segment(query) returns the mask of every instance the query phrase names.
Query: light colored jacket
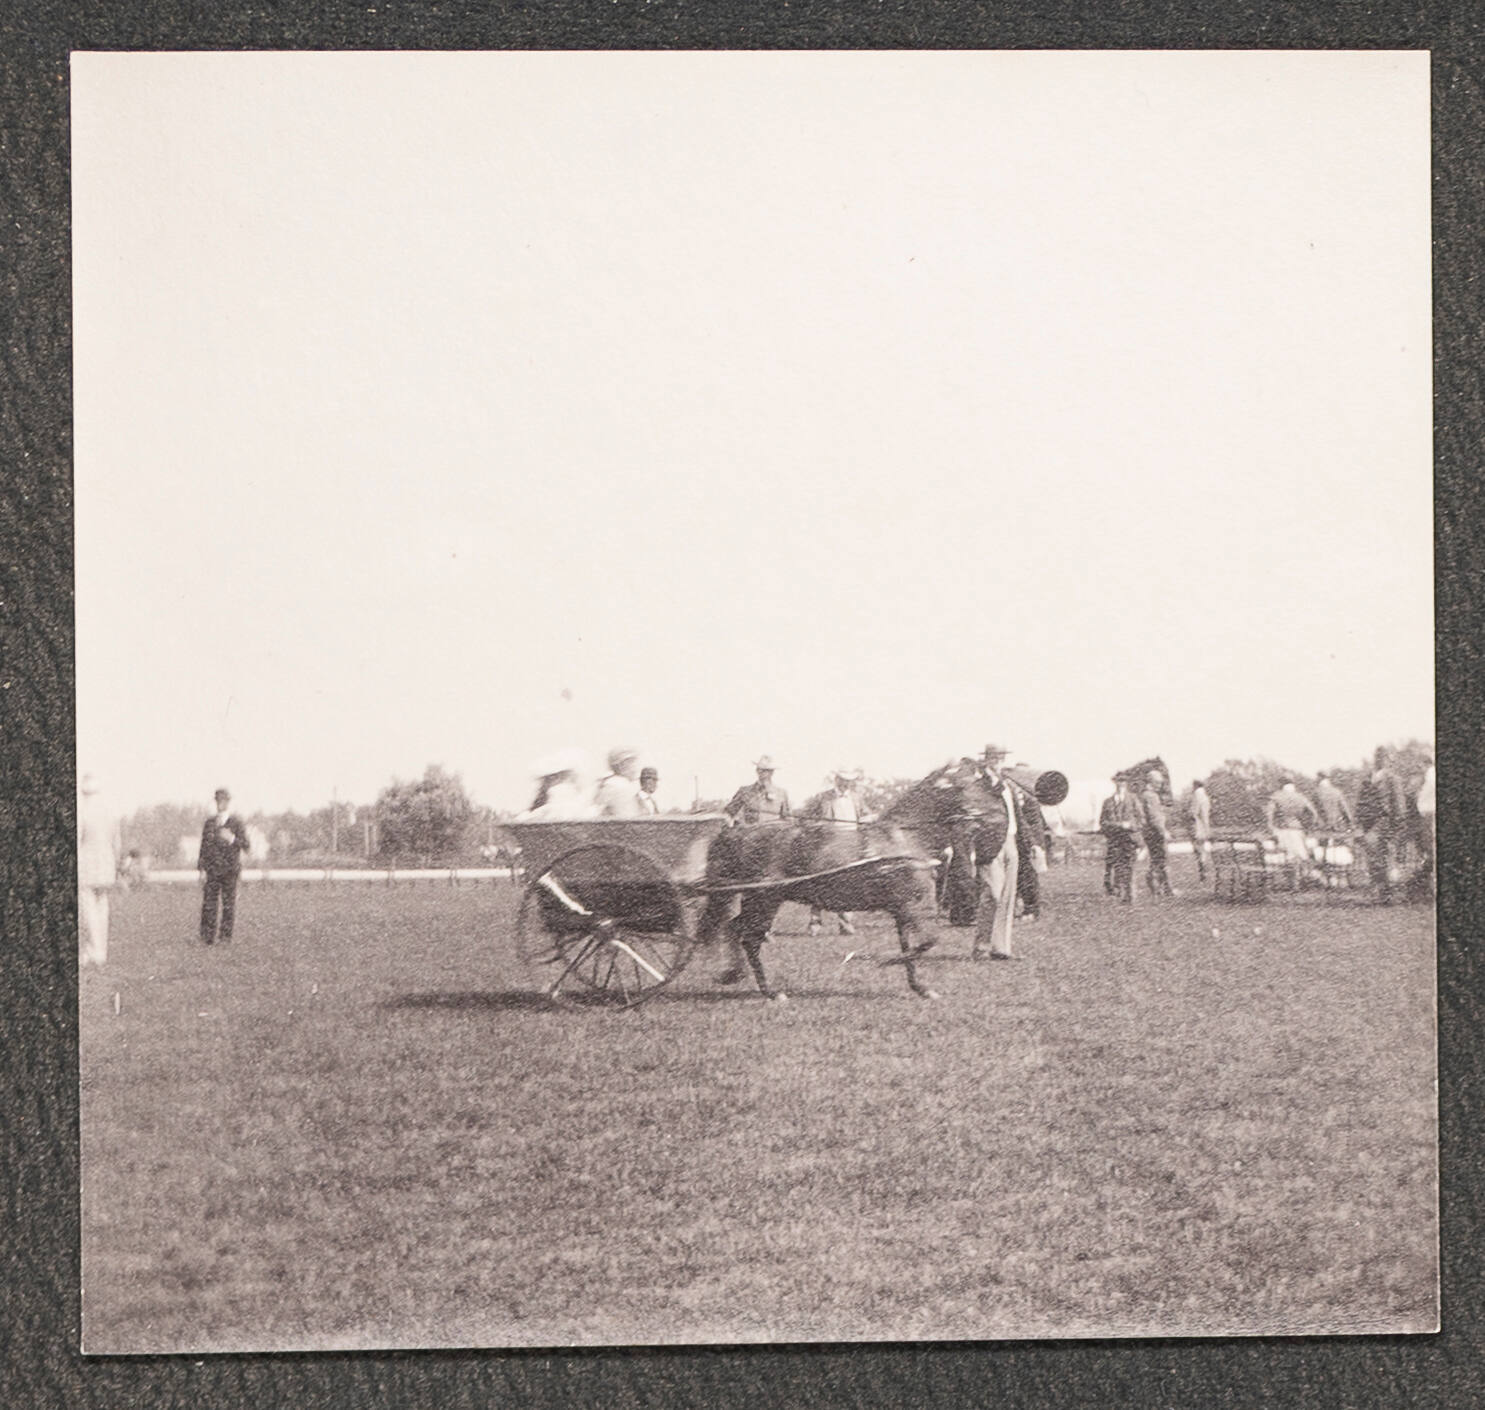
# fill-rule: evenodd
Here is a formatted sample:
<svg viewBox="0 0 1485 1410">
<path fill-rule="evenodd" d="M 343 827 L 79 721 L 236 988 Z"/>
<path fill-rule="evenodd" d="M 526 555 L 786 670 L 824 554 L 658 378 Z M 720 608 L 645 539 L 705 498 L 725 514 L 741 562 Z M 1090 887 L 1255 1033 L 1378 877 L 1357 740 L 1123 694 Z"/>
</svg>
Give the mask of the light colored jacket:
<svg viewBox="0 0 1485 1410">
<path fill-rule="evenodd" d="M 121 847 L 119 827 L 104 801 L 96 794 L 85 794 L 80 798 L 78 813 L 78 878 L 80 887 L 106 887 L 115 884 Z"/>
</svg>

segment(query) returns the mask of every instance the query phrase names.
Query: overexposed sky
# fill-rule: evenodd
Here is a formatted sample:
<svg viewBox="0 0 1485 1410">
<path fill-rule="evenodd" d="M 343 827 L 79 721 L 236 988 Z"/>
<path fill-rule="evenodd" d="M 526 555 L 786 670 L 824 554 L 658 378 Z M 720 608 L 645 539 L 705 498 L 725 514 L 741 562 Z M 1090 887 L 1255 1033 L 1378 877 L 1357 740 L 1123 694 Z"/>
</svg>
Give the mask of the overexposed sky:
<svg viewBox="0 0 1485 1410">
<path fill-rule="evenodd" d="M 479 803 L 523 807 L 532 759 L 561 746 L 638 745 L 678 800 L 729 793 L 766 751 L 798 795 L 839 762 L 882 776 L 919 774 L 992 738 L 1041 765 L 1092 778 L 1159 751 L 1181 781 L 1232 756 L 1268 755 L 1299 769 L 1356 761 L 1380 740 L 1433 734 L 1428 58 L 1425 53 L 1206 53 L 80 54 L 73 61 L 78 756 L 120 806 L 200 798 L 225 781 L 244 810 L 363 800 L 434 761 L 460 772 Z"/>
</svg>

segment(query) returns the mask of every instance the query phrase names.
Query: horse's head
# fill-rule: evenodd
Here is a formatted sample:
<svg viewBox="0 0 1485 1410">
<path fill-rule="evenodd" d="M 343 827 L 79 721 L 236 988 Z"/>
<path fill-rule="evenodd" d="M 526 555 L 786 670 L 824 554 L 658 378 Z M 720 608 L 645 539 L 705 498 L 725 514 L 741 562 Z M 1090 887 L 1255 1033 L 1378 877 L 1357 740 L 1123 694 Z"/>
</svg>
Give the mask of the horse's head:
<svg viewBox="0 0 1485 1410">
<path fill-rule="evenodd" d="M 1004 818 L 1004 804 L 999 790 L 991 784 L 975 761 L 966 758 L 946 764 L 908 789 L 882 812 L 881 820 L 903 828 L 931 834 L 969 820 L 990 816 Z"/>
</svg>

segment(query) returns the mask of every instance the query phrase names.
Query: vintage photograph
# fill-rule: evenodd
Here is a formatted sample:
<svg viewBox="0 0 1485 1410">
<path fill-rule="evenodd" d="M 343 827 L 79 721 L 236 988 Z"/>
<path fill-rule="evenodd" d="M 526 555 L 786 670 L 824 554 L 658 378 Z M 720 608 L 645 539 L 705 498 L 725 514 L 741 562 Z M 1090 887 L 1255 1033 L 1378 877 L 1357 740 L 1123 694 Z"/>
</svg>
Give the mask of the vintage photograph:
<svg viewBox="0 0 1485 1410">
<path fill-rule="evenodd" d="M 1439 1328 L 1429 68 L 1426 52 L 855 52 L 75 53 L 72 67 L 82 1348 L 87 1354 L 1427 1333 Z"/>
</svg>

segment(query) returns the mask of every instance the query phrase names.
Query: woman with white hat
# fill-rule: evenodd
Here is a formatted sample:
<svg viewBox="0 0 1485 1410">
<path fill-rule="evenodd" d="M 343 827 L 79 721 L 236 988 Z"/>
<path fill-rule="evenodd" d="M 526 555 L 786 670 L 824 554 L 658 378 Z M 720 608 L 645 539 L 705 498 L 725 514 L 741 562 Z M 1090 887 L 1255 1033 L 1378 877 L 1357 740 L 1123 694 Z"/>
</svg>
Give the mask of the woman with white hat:
<svg viewBox="0 0 1485 1410">
<path fill-rule="evenodd" d="M 516 821 L 558 821 L 579 820 L 593 817 L 597 811 L 580 786 L 584 760 L 578 750 L 564 750 L 533 763 L 530 769 L 540 782 L 530 808 L 517 817 Z"/>
<path fill-rule="evenodd" d="M 617 747 L 609 751 L 608 757 L 609 773 L 599 782 L 595 797 L 599 815 L 604 817 L 631 818 L 642 816 L 638 778 L 639 768 L 639 755 L 636 750 L 626 747 Z"/>
</svg>

